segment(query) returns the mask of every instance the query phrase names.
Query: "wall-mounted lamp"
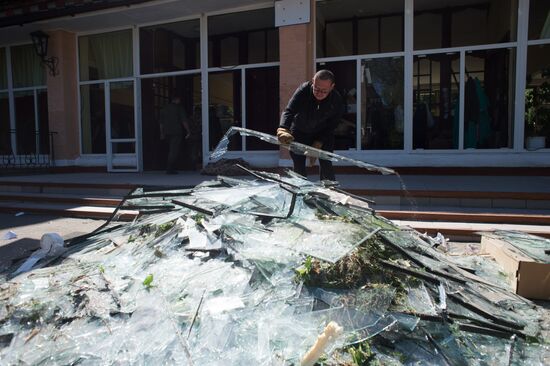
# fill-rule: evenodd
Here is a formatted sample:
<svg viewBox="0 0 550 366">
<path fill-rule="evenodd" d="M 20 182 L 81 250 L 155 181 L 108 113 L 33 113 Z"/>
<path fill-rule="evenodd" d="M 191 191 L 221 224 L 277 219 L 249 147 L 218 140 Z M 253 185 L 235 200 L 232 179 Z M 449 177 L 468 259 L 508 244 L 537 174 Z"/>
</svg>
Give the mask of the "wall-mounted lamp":
<svg viewBox="0 0 550 366">
<path fill-rule="evenodd" d="M 40 58 L 43 64 L 44 64 L 48 67 L 50 75 L 55 76 L 58 74 L 57 65 L 58 61 L 57 57 L 47 57 L 48 43 L 49 35 L 42 31 L 38 30 L 30 33 L 35 50 L 37 54 Z"/>
</svg>

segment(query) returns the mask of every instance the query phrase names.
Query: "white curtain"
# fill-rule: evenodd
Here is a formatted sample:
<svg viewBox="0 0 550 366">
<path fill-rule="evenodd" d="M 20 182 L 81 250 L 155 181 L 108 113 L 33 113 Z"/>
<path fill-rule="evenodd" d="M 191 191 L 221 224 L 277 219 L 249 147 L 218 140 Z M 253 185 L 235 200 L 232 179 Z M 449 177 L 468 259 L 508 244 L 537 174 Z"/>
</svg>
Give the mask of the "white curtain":
<svg viewBox="0 0 550 366">
<path fill-rule="evenodd" d="M 132 34 L 130 30 L 121 31 L 89 36 L 87 42 L 81 42 L 81 47 L 87 44 L 88 50 L 86 59 L 81 59 L 85 53 L 81 51 L 81 58 L 80 62 L 82 66 L 96 69 L 97 75 L 90 75 L 90 79 L 108 79 L 131 76 L 133 74 L 132 51 Z"/>
<path fill-rule="evenodd" d="M 46 83 L 46 76 L 45 71 L 40 59 L 36 53 L 33 44 L 28 45 L 11 47 L 11 55 L 13 79 L 14 88 L 37 86 L 44 86 Z"/>
</svg>

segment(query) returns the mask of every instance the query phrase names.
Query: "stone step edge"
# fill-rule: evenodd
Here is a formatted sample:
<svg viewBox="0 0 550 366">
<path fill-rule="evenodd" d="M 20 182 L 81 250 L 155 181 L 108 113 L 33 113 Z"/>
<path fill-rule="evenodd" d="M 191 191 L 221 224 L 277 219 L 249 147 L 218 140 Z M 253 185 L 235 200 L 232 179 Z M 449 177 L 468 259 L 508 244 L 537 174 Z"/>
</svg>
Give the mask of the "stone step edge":
<svg viewBox="0 0 550 366">
<path fill-rule="evenodd" d="M 425 221 L 432 222 L 464 222 L 493 224 L 516 224 L 539 225 L 548 225 L 550 228 L 550 215 L 513 213 L 467 212 L 431 211 L 416 211 L 394 210 L 375 210 L 378 214 L 388 219 L 393 220 Z"/>
<path fill-rule="evenodd" d="M 73 207 L 69 208 L 65 207 L 41 207 L 21 205 L 12 205 L 6 206 L 0 205 L 0 212 L 9 213 L 21 213 L 40 214 L 64 217 L 73 217 L 99 219 L 107 219 L 111 217 L 114 210 L 114 208 L 107 208 L 87 206 Z M 132 221 L 140 212 L 133 210 L 120 210 L 118 213 L 118 220 L 125 221 Z"/>
<path fill-rule="evenodd" d="M 410 190 L 406 191 L 402 190 L 382 189 L 350 189 L 342 188 L 346 191 L 355 195 L 370 197 L 381 196 L 395 196 L 407 198 L 410 198 L 413 203 L 415 198 L 452 198 L 475 199 L 505 199 L 528 200 L 550 200 L 550 193 L 546 192 L 515 192 L 505 191 L 501 192 L 477 191 L 452 191 L 430 190 Z"/>
<path fill-rule="evenodd" d="M 428 234 L 434 236 L 439 232 L 446 236 L 455 237 L 469 237 L 479 241 L 480 237 L 479 232 L 487 232 L 500 230 L 515 231 L 520 231 L 550 239 L 550 227 L 545 225 L 529 225 L 507 224 L 481 223 L 468 223 L 446 222 L 433 222 L 419 221 L 397 220 L 391 220 L 396 224 L 402 227 L 410 227 L 419 232 Z"/>
<path fill-rule="evenodd" d="M 110 198 L 102 197 L 88 197 L 84 196 L 63 194 L 23 193 L 0 192 L 0 201 L 13 201 L 36 202 L 61 203 L 71 203 L 92 206 L 99 206 L 116 207 L 121 201 L 121 199 L 117 197 Z"/>
<path fill-rule="evenodd" d="M 526 192 L 496 191 L 466 191 L 444 190 L 417 190 L 383 189 L 351 188 L 340 187 L 344 190 L 350 193 L 362 196 L 396 196 L 413 199 L 416 198 L 454 198 L 477 199 L 505 199 L 528 200 L 550 200 L 550 192 Z M 0 181 L 0 186 L 12 186 L 29 187 L 52 188 L 85 189 L 121 189 L 130 191 L 138 187 L 152 187 L 147 185 L 139 185 L 128 183 L 85 183 L 63 182 L 48 182 L 12 181 Z M 175 188 L 178 186 L 167 186 L 165 188 Z"/>
<path fill-rule="evenodd" d="M 492 224 L 523 225 L 543 225 L 548 227 L 550 233 L 550 215 L 509 213 L 472 213 L 437 211 L 412 211 L 390 210 L 376 210 L 378 214 L 390 220 L 398 220 L 412 222 L 429 222 L 433 224 L 443 222 L 466 223 L 472 223 L 488 225 Z M 15 213 L 19 212 L 40 213 L 44 213 L 61 216 L 100 218 L 105 219 L 111 216 L 115 207 L 102 207 L 82 206 L 76 207 L 34 206 L 27 204 L 21 204 L 9 202 L 4 204 L 0 204 L 0 211 Z M 121 213 L 123 220 L 131 220 L 139 214 L 139 211 L 133 210 L 122 210 Z"/>
</svg>

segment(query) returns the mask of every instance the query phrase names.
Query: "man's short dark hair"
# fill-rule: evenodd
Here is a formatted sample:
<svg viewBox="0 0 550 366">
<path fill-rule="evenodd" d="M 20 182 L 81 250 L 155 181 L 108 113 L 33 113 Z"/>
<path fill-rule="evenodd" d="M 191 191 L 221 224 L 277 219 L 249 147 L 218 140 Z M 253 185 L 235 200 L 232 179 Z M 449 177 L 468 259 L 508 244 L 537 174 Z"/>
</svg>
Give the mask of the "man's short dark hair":
<svg viewBox="0 0 550 366">
<path fill-rule="evenodd" d="M 314 79 L 325 80 L 330 80 L 334 85 L 335 81 L 335 77 L 334 74 L 330 71 L 325 69 L 321 70 L 320 70 L 314 75 Z"/>
</svg>

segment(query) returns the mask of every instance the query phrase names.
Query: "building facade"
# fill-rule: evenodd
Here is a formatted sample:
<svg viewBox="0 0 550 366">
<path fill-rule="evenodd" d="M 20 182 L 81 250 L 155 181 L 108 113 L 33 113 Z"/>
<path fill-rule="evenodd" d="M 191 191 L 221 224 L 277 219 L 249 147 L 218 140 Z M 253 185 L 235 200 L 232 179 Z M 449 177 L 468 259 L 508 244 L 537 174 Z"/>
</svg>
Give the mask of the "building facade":
<svg viewBox="0 0 550 366">
<path fill-rule="evenodd" d="M 189 117 L 190 131 L 183 148 L 180 169 L 196 169 L 208 163 L 209 153 L 230 126 L 240 126 L 273 134 L 278 124 L 280 113 L 297 86 L 310 78 L 316 69 L 331 69 L 337 77 L 336 87 L 345 99 L 346 111 L 336 131 L 336 152 L 350 158 L 393 167 L 550 167 L 550 3 L 546 0 L 334 0 L 310 1 L 288 0 L 263 2 L 238 0 L 193 2 L 185 0 L 129 1 L 30 1 L 0 3 L 0 37 L 0 155 L 5 163 L 20 157 L 53 153 L 56 166 L 98 166 L 113 171 L 164 170 L 167 150 L 159 132 L 159 119 L 162 108 L 175 96 L 179 96 Z M 230 141 L 228 157 L 241 157 L 259 167 L 290 166 L 290 159 L 275 146 L 251 138 L 237 136 Z M 39 30 L 49 35 L 47 55 L 39 57 L 29 35 Z"/>
</svg>

